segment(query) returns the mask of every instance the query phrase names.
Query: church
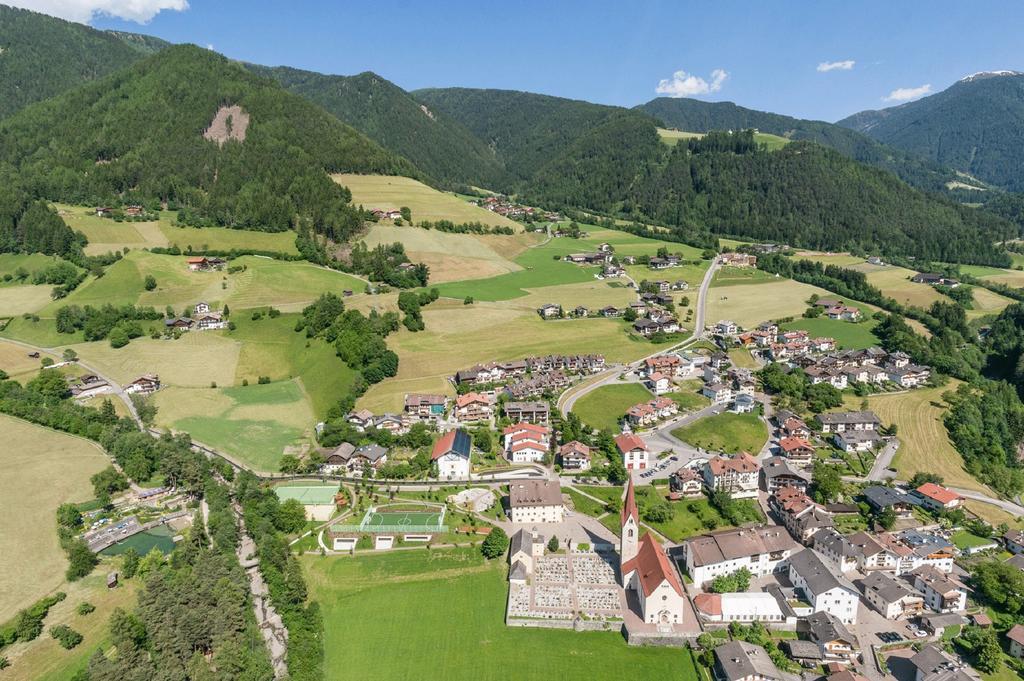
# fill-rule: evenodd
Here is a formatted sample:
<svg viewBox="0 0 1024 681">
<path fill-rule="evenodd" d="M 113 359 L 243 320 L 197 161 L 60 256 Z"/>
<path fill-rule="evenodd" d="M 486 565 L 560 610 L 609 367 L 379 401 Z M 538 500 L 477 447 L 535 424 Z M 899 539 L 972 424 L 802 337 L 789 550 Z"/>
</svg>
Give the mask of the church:
<svg viewBox="0 0 1024 681">
<path fill-rule="evenodd" d="M 640 613 L 645 623 L 662 626 L 669 626 L 683 623 L 683 615 L 686 604 L 686 596 L 678 574 L 665 552 L 650 531 L 640 539 L 639 516 L 635 498 L 633 481 L 630 477 L 621 514 L 621 527 L 619 552 L 623 588 L 635 594 L 640 607 Z"/>
</svg>

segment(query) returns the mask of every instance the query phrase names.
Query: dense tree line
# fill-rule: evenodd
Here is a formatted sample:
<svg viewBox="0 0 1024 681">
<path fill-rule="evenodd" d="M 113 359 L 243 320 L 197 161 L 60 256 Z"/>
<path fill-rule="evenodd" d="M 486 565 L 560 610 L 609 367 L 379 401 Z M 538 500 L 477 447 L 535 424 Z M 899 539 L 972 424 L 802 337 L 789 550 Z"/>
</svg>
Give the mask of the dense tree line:
<svg viewBox="0 0 1024 681">
<path fill-rule="evenodd" d="M 507 235 L 511 235 L 515 234 L 514 228 L 498 225 L 489 225 L 478 222 L 454 223 L 453 221 L 441 219 L 433 222 L 425 220 L 417 223 L 417 226 L 428 230 L 433 229 L 441 232 L 452 233 L 490 234 Z"/>
<path fill-rule="evenodd" d="M 181 210 L 185 222 L 274 231 L 292 229 L 300 218 L 307 220 L 316 232 L 342 242 L 360 228 L 360 212 L 350 204 L 351 194 L 327 176 L 326 172 L 368 172 L 418 174 L 408 162 L 391 154 L 309 102 L 283 91 L 276 83 L 255 75 L 215 53 L 192 46 L 172 46 L 117 73 L 41 103 L 0 122 L 0 165 L 16 168 L 31 196 L 80 204 L 164 202 Z M 243 142 L 231 140 L 221 145 L 202 136 L 222 105 L 238 105 L 251 119 Z"/>
<path fill-rule="evenodd" d="M 417 263 L 409 267 L 399 267 L 402 265 L 411 264 L 406 254 L 402 243 L 379 244 L 372 248 L 367 247 L 366 242 L 360 241 L 353 246 L 348 257 L 351 270 L 367 277 L 374 282 L 379 282 L 400 288 L 412 288 L 427 285 L 429 278 L 429 269 L 424 263 Z"/>
</svg>

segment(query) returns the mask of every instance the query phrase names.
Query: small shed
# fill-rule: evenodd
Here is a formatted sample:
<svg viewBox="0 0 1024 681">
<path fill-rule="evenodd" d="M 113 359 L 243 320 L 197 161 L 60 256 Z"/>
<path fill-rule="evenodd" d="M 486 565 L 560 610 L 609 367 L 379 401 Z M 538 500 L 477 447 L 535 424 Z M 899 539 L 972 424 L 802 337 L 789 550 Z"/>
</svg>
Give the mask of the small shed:
<svg viewBox="0 0 1024 681">
<path fill-rule="evenodd" d="M 107 574 L 107 588 L 114 588 L 118 586 L 119 575 L 117 571 L 114 571 Z"/>
</svg>

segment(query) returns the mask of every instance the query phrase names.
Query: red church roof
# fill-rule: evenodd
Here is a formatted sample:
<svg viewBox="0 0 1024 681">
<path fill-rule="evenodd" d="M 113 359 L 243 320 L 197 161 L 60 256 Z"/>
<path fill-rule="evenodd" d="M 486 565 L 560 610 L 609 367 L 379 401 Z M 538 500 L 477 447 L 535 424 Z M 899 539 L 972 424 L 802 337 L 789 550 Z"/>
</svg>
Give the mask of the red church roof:
<svg viewBox="0 0 1024 681">
<path fill-rule="evenodd" d="M 639 525 L 639 516 L 634 491 L 634 484 L 631 476 L 627 485 L 625 500 L 620 515 L 621 522 L 620 526 L 624 526 L 628 517 L 633 517 L 638 527 Z"/>
<path fill-rule="evenodd" d="M 683 588 L 678 575 L 670 563 L 667 556 L 655 539 L 652 533 L 648 532 L 641 539 L 637 556 L 626 563 L 621 569 L 624 576 L 635 570 L 638 574 L 640 584 L 645 596 L 650 596 L 659 585 L 666 581 L 680 596 L 684 595 Z"/>
</svg>

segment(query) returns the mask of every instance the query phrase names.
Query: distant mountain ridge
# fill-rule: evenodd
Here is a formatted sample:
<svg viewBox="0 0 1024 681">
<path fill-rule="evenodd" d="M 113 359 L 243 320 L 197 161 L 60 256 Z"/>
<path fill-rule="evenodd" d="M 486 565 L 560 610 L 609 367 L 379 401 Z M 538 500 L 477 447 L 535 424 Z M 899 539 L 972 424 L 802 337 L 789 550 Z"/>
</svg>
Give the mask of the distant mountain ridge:
<svg viewBox="0 0 1024 681">
<path fill-rule="evenodd" d="M 897 106 L 879 110 L 860 112 L 839 121 L 839 125 L 861 132 L 893 148 L 901 149 L 963 172 L 999 187 L 1016 192 L 1024 191 L 1024 101 L 1024 74 L 1014 71 L 995 71 L 971 74 L 939 93 Z"/>
<path fill-rule="evenodd" d="M 0 5 L 0 119 L 8 116 L 28 105 L 57 95 L 68 90 L 121 69 L 169 45 L 161 39 L 134 33 L 100 31 L 84 25 L 65 21 L 31 11 Z"/>
</svg>

